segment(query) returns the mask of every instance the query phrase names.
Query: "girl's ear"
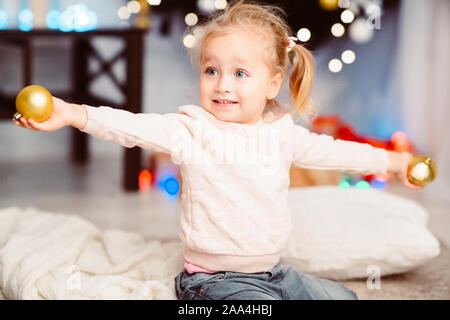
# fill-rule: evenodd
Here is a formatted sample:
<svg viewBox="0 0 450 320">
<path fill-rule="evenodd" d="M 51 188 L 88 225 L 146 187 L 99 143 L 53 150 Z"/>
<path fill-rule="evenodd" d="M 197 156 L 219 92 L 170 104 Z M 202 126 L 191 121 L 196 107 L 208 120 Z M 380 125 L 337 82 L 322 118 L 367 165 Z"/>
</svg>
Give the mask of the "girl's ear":
<svg viewBox="0 0 450 320">
<path fill-rule="evenodd" d="M 278 72 L 272 79 L 269 87 L 269 91 L 267 95 L 267 99 L 270 100 L 274 99 L 278 94 L 280 90 L 282 82 L 282 78 L 281 73 Z"/>
</svg>

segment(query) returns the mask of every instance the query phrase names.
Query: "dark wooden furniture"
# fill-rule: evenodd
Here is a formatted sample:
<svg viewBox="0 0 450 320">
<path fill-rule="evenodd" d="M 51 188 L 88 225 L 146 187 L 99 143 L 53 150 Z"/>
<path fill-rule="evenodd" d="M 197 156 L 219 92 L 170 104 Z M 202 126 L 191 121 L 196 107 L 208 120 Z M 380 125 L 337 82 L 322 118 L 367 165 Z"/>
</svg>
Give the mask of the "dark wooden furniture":
<svg viewBox="0 0 450 320">
<path fill-rule="evenodd" d="M 46 39 L 54 39 L 58 37 L 65 37 L 70 38 L 72 45 L 72 53 L 71 84 L 69 92 L 51 93 L 55 96 L 94 106 L 105 105 L 130 111 L 134 113 L 142 112 L 143 78 L 143 56 L 144 50 L 143 39 L 147 30 L 134 28 L 127 29 L 100 29 L 84 32 L 65 32 L 45 29 L 26 32 L 15 30 L 0 30 L 0 43 L 20 48 L 21 55 L 23 87 L 31 84 L 32 78 L 33 39 L 40 37 L 46 37 Z M 141 169 L 141 149 L 136 148 L 124 148 L 123 175 L 123 188 L 128 191 L 138 190 L 138 176 Z M 100 75 L 107 75 L 125 98 L 123 104 L 118 104 L 93 95 L 89 89 L 91 82 Z M 89 158 L 88 135 L 74 128 L 73 133 L 71 159 L 77 163 L 86 164 Z M 111 37 L 124 41 L 123 49 L 110 59 L 105 60 L 92 42 L 95 37 Z M 0 86 L 0 119 L 10 120 L 15 112 L 15 96 L 7 96 Z M 126 80 L 121 82 L 117 78 L 112 71 L 112 66 L 121 59 L 125 59 Z M 96 72 L 90 73 L 88 63 L 89 59 L 96 59 L 101 67 Z"/>
</svg>

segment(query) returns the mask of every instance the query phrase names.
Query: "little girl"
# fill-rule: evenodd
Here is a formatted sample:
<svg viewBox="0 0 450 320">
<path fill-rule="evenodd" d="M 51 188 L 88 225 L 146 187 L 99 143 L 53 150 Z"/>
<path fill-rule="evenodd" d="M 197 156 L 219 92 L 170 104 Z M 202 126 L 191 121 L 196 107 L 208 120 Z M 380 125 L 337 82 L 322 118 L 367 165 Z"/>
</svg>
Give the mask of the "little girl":
<svg viewBox="0 0 450 320">
<path fill-rule="evenodd" d="M 238 1 L 198 28 L 196 46 L 192 53 L 193 61 L 200 71 L 200 95 L 202 106 L 190 105 L 181 106 L 176 113 L 160 114 L 134 114 L 123 110 L 67 103 L 55 97 L 54 113 L 47 121 L 40 123 L 22 118 L 14 124 L 33 130 L 53 131 L 69 125 L 103 140 L 114 140 L 126 147 L 137 146 L 171 154 L 173 161 L 179 164 L 183 182 L 180 237 L 184 245 L 183 255 L 184 267 L 175 280 L 176 292 L 179 299 L 357 299 L 356 294 L 338 283 L 299 273 L 289 266 L 280 263 L 280 254 L 288 239 L 291 229 L 290 214 L 287 201 L 290 165 L 306 168 L 339 170 L 365 174 L 390 172 L 408 187 L 415 188 L 406 178 L 406 170 L 412 154 L 391 152 L 364 144 L 338 140 L 326 135 L 317 135 L 294 123 L 293 114 L 301 115 L 312 108 L 310 98 L 313 82 L 313 58 L 308 50 L 296 43 L 279 7 Z M 289 81 L 291 95 L 296 104 L 290 111 L 276 100 L 291 63 L 292 57 L 292 70 Z"/>
</svg>

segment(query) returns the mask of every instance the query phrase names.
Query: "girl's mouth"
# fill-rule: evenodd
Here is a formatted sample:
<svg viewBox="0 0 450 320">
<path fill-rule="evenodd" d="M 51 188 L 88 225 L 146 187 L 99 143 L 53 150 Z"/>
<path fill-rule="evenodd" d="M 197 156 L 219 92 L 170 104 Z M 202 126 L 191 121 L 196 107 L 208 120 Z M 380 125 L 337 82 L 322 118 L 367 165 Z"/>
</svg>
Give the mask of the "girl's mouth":
<svg viewBox="0 0 450 320">
<path fill-rule="evenodd" d="M 228 100 L 213 100 L 214 104 L 219 106 L 223 106 L 225 107 L 230 106 L 234 104 L 237 104 L 237 102 Z"/>
</svg>

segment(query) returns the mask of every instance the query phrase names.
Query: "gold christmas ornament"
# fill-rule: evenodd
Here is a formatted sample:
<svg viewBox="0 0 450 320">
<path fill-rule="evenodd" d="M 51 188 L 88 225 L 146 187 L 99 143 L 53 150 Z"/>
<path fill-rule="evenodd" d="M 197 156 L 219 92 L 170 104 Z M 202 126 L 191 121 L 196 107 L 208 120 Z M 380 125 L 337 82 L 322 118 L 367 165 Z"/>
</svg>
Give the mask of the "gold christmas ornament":
<svg viewBox="0 0 450 320">
<path fill-rule="evenodd" d="M 435 178 L 437 174 L 437 166 L 435 162 L 429 157 L 424 155 L 415 155 L 411 161 L 408 166 L 407 173 L 408 180 L 413 184 L 419 186 L 423 186 L 427 185 L 432 182 Z"/>
<path fill-rule="evenodd" d="M 42 122 L 48 119 L 53 111 L 53 100 L 52 96 L 48 90 L 43 87 L 35 85 L 31 85 L 22 89 L 18 94 L 15 101 L 17 112 L 12 119 L 17 120 L 22 116 L 27 119 L 32 119 L 38 122 Z"/>
</svg>

